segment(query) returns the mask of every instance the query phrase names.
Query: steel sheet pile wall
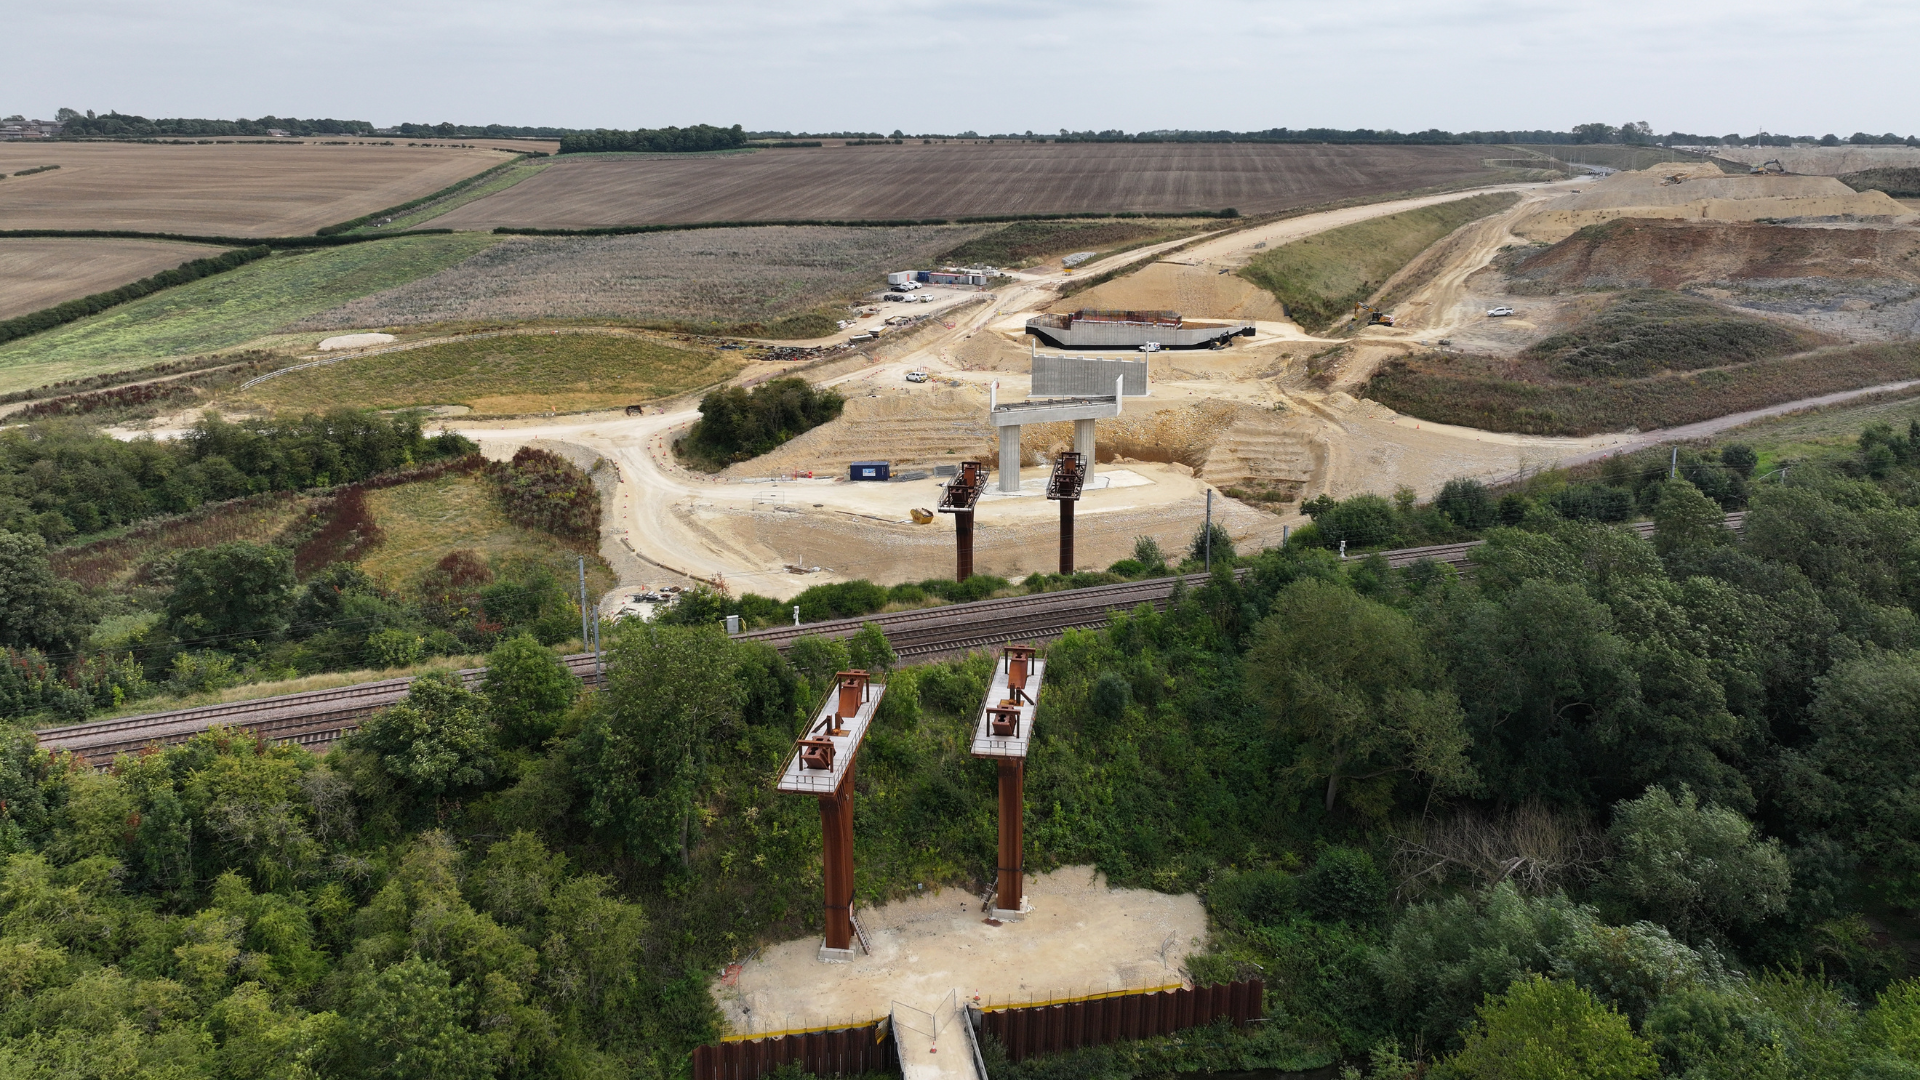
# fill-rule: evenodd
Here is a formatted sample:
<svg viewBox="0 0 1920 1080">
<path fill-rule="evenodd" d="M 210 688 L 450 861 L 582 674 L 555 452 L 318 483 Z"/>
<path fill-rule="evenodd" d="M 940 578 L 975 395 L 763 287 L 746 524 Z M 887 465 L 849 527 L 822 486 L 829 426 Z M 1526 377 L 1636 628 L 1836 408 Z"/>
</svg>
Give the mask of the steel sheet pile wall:
<svg viewBox="0 0 1920 1080">
<path fill-rule="evenodd" d="M 1057 1004 L 996 1009 L 983 1013 L 984 1028 L 1001 1042 L 1011 1060 L 1018 1063 L 1032 1056 L 1167 1034 L 1184 1029 L 1209 1025 L 1224 1015 L 1240 1027 L 1262 1016 L 1264 985 L 1259 979 L 1206 987 L 1100 997 Z"/>
<path fill-rule="evenodd" d="M 804 1070 L 819 1077 L 846 1076 L 893 1069 L 898 1065 L 894 1039 L 884 1036 L 880 1020 L 862 1027 L 799 1033 L 751 1041 L 744 1040 L 697 1047 L 693 1056 L 693 1080 L 758 1080 L 788 1062 L 799 1062 Z"/>
</svg>

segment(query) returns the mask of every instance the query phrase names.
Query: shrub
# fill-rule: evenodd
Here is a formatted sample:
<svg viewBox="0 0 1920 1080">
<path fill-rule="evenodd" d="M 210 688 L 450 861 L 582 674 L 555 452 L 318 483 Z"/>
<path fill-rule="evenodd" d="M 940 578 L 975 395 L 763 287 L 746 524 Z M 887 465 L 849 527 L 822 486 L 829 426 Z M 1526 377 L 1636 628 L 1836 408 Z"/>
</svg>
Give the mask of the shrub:
<svg viewBox="0 0 1920 1080">
<path fill-rule="evenodd" d="M 818 389 L 799 377 L 775 379 L 749 390 L 734 386 L 711 392 L 701 400 L 701 418 L 682 442 L 687 451 L 695 456 L 727 463 L 744 461 L 760 455 L 817 426 L 840 417 L 845 400 L 832 389 Z"/>
<path fill-rule="evenodd" d="M 1503 994 L 1485 1003 L 1463 1049 L 1447 1062 L 1452 1074 L 1469 1080 L 1541 1080 L 1557 1078 L 1588 1080 L 1639 1080 L 1656 1076 L 1660 1065 L 1649 1044 L 1634 1033 L 1625 1017 L 1601 1004 L 1580 987 L 1535 975 L 1520 978 Z"/>
<path fill-rule="evenodd" d="M 587 472 L 556 454 L 531 447 L 522 447 L 506 466 L 494 466 L 491 471 L 509 519 L 524 527 L 538 529 L 579 542 L 592 542 L 598 539 L 601 513 L 600 497 Z"/>
<path fill-rule="evenodd" d="M 1295 911 L 1298 898 L 1298 884 L 1292 876 L 1280 870 L 1253 870 L 1225 876 L 1214 883 L 1208 893 L 1208 904 L 1217 919 L 1230 928 L 1239 929 L 1280 924 Z"/>
<path fill-rule="evenodd" d="M 1314 914 L 1323 918 L 1357 921 L 1366 921 L 1376 918 L 1386 910 L 1389 886 L 1368 853 L 1353 848 L 1333 847 L 1322 851 L 1310 869 L 1301 877 L 1300 888 L 1305 906 Z"/>
<path fill-rule="evenodd" d="M 1499 523 L 1499 510 L 1487 488 L 1480 481 L 1468 478 L 1459 478 L 1447 481 L 1433 503 L 1459 528 L 1475 531 L 1487 528 Z"/>
</svg>

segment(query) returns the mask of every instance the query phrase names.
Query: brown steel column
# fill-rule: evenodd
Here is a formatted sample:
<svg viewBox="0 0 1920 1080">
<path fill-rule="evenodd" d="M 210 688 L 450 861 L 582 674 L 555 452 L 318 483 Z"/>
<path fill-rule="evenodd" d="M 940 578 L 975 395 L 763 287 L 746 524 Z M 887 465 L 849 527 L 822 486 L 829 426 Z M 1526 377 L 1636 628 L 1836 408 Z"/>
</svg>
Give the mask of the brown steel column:
<svg viewBox="0 0 1920 1080">
<path fill-rule="evenodd" d="M 1023 893 L 1023 786 L 1024 760 L 1019 758 L 1003 758 L 998 761 L 999 796 L 998 871 L 996 906 L 1004 910 L 1017 911 L 1021 909 Z"/>
<path fill-rule="evenodd" d="M 1075 500 L 1063 499 L 1059 501 L 1059 574 L 1068 575 L 1074 573 L 1075 547 L 1074 525 L 1075 521 Z"/>
<path fill-rule="evenodd" d="M 830 949 L 846 950 L 852 948 L 851 906 L 854 886 L 853 855 L 853 769 L 851 765 L 835 794 L 819 797 L 823 842 L 823 874 L 824 882 L 825 946 Z"/>
<path fill-rule="evenodd" d="M 956 527 L 956 581 L 963 582 L 969 578 L 973 571 L 973 511 L 967 510 L 953 514 Z"/>
</svg>

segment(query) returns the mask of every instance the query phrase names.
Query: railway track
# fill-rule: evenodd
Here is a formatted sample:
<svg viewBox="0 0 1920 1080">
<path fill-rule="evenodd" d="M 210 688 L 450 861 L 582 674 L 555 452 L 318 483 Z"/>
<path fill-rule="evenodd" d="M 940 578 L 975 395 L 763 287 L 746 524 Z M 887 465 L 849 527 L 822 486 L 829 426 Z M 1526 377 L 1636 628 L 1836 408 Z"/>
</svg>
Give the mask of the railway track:
<svg viewBox="0 0 1920 1080">
<path fill-rule="evenodd" d="M 1069 629 L 1091 629 L 1105 624 L 1111 611 L 1132 609 L 1144 603 L 1165 611 L 1178 579 L 1192 589 L 1205 583 L 1208 575 L 1194 574 L 868 616 L 765 629 L 736 635 L 736 640 L 761 642 L 785 651 L 800 636 L 849 637 L 868 623 L 878 624 L 901 659 L 916 661 L 942 659 L 1015 640 L 1040 642 L 1056 640 Z M 71 751 L 96 767 L 105 767 L 119 754 L 181 743 L 217 724 L 280 743 L 295 743 L 320 752 L 372 713 L 405 698 L 413 679 L 398 678 L 337 688 L 43 729 L 38 734 L 41 747 Z M 1427 559 L 1467 569 L 1476 541 L 1384 551 L 1389 567 L 1402 568 Z M 593 654 L 574 654 L 562 660 L 576 676 L 591 681 L 596 677 Z M 485 672 L 477 668 L 457 672 L 466 686 L 477 686 Z M 1726 527 L 1737 530 L 1744 526 L 1745 512 L 1727 514 Z M 1653 534 L 1651 522 L 1632 526 L 1645 538 Z M 1242 567 L 1235 576 L 1243 578 L 1250 572 Z"/>
</svg>

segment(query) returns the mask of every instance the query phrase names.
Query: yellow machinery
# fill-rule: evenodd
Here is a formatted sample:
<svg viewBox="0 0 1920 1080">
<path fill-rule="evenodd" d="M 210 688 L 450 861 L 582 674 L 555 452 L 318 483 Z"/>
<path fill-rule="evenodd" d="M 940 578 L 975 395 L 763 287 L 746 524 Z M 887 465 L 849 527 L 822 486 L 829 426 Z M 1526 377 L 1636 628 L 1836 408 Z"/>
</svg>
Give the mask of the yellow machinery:
<svg viewBox="0 0 1920 1080">
<path fill-rule="evenodd" d="M 1365 303 L 1356 303 L 1352 321 L 1356 327 L 1363 327 L 1375 325 L 1394 326 L 1394 316 L 1382 312 L 1373 305 Z"/>
<path fill-rule="evenodd" d="M 1750 175 L 1781 175 L 1787 172 L 1785 166 L 1777 159 L 1769 159 L 1761 164 L 1751 167 Z"/>
</svg>

